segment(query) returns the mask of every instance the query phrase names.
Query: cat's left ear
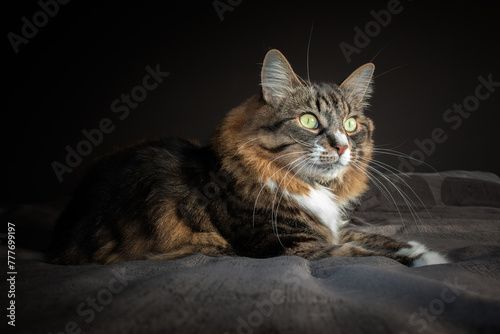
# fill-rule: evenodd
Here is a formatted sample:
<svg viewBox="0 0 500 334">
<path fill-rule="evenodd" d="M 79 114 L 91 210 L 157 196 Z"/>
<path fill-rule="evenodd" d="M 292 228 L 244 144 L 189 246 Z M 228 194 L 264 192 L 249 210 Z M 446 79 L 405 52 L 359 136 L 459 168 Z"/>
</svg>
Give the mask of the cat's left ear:
<svg viewBox="0 0 500 334">
<path fill-rule="evenodd" d="M 371 62 L 360 67 L 355 71 L 346 79 L 342 83 L 340 87 L 343 91 L 345 95 L 347 102 L 354 106 L 356 105 L 362 108 L 366 107 L 368 104 L 368 100 L 371 96 L 372 90 L 372 79 L 375 68 L 375 65 Z"/>
<path fill-rule="evenodd" d="M 268 104 L 276 108 L 277 108 L 284 99 L 288 97 L 294 88 L 301 85 L 300 81 L 295 74 L 286 58 L 277 49 L 272 49 L 266 55 L 263 64 L 261 75 L 261 81 L 263 97 Z"/>
</svg>

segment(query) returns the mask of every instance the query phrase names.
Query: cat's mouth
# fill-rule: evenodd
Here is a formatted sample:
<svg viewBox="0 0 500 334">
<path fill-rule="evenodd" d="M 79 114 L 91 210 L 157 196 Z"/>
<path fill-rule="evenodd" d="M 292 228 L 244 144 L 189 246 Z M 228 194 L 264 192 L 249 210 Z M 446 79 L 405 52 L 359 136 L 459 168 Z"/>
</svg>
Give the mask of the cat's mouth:
<svg viewBox="0 0 500 334">
<path fill-rule="evenodd" d="M 311 163 L 312 167 L 323 170 L 329 170 L 341 168 L 346 167 L 336 161 L 334 162 L 313 162 Z"/>
<path fill-rule="evenodd" d="M 321 172 L 325 172 L 340 171 L 346 167 L 348 165 L 345 165 L 338 160 L 334 162 L 311 162 L 310 165 L 312 168 L 318 170 L 321 174 Z"/>
<path fill-rule="evenodd" d="M 331 180 L 335 178 L 343 172 L 347 166 L 348 163 L 341 161 L 341 159 L 337 159 L 337 161 L 331 162 L 322 162 L 320 161 L 310 162 L 309 167 L 309 173 L 313 175 L 313 177 L 325 181 Z"/>
<path fill-rule="evenodd" d="M 310 162 L 315 168 L 322 169 L 335 169 L 347 167 L 351 159 L 350 155 L 350 151 L 348 148 L 345 153 L 341 155 L 335 154 L 327 154 L 323 153 L 318 155 L 314 154 L 311 158 Z"/>
<path fill-rule="evenodd" d="M 322 180 L 330 180 L 335 178 L 344 171 L 349 164 L 350 160 L 350 152 L 346 152 L 340 156 L 331 154 L 323 154 L 310 159 L 309 163 L 309 167 L 307 172 L 311 175 Z"/>
</svg>

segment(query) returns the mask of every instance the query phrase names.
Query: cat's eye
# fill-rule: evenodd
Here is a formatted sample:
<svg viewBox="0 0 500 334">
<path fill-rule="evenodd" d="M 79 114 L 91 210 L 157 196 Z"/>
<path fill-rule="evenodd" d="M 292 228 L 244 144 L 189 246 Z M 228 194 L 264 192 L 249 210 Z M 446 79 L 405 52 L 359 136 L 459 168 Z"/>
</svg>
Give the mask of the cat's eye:
<svg viewBox="0 0 500 334">
<path fill-rule="evenodd" d="M 303 127 L 313 130 L 318 128 L 319 124 L 318 120 L 317 119 L 314 115 L 310 114 L 305 114 L 300 117 L 300 122 Z"/>
<path fill-rule="evenodd" d="M 357 128 L 357 122 L 355 118 L 351 117 L 352 118 L 347 119 L 345 123 L 344 122 L 344 127 L 347 132 L 354 132 Z"/>
</svg>

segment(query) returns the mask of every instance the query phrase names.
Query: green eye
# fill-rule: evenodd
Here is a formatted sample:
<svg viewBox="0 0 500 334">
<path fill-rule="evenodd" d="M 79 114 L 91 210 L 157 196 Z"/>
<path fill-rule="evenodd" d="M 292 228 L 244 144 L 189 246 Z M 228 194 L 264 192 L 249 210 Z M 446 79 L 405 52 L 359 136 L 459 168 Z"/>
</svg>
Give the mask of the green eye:
<svg viewBox="0 0 500 334">
<path fill-rule="evenodd" d="M 356 130 L 357 126 L 357 120 L 356 122 L 355 118 L 352 117 L 348 119 L 347 120 L 344 124 L 344 127 L 347 132 L 354 132 Z"/>
<path fill-rule="evenodd" d="M 300 121 L 301 125 L 308 129 L 317 129 L 318 127 L 318 121 L 316 117 L 314 115 L 310 114 L 305 114 L 300 117 Z"/>
</svg>

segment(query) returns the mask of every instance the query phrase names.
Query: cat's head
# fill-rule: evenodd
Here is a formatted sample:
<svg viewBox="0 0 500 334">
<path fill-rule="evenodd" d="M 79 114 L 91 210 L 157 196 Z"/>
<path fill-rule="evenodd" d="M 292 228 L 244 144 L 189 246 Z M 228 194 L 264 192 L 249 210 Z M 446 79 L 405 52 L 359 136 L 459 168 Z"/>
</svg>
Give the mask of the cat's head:
<svg viewBox="0 0 500 334">
<path fill-rule="evenodd" d="M 275 185 L 282 184 L 283 188 L 289 178 L 295 177 L 310 185 L 319 184 L 331 187 L 339 187 L 359 183 L 355 192 L 364 191 L 366 181 L 365 168 L 371 158 L 373 122 L 363 114 L 372 90 L 371 83 L 374 70 L 374 64 L 364 64 L 339 85 L 333 84 L 314 84 L 299 79 L 284 56 L 278 50 L 270 50 L 264 60 L 261 76 L 262 93 L 232 111 L 219 129 L 219 137 L 226 138 L 218 142 L 224 152 L 226 166 L 230 169 L 237 166 L 256 170 L 262 174 L 259 181 L 263 183 L 273 181 Z"/>
</svg>

